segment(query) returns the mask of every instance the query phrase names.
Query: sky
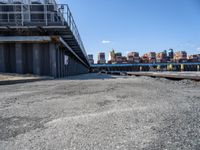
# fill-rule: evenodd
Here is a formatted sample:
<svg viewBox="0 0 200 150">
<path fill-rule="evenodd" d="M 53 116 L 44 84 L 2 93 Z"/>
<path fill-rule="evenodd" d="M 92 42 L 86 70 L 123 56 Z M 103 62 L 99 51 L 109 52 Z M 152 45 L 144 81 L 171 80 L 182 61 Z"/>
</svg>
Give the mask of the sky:
<svg viewBox="0 0 200 150">
<path fill-rule="evenodd" d="M 152 51 L 158 52 L 172 48 L 176 51 L 183 50 L 187 51 L 189 54 L 200 53 L 200 0 L 58 0 L 59 3 L 67 3 L 71 10 L 86 50 L 88 54 L 93 54 L 96 62 L 98 52 L 105 52 L 108 60 L 108 52 L 113 49 L 121 53 L 126 56 L 128 52 L 135 51 L 139 52 L 141 55 L 147 52 Z"/>
</svg>

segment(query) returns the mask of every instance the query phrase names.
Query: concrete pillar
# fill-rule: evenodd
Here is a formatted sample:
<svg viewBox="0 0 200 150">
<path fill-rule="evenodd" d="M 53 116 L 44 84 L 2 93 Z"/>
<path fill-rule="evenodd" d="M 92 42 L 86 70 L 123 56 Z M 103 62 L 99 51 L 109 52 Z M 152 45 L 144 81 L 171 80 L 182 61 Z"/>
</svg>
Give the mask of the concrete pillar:
<svg viewBox="0 0 200 150">
<path fill-rule="evenodd" d="M 40 49 L 40 45 L 38 43 L 34 43 L 33 46 L 33 73 L 37 75 L 41 75 L 41 64 L 40 66 L 41 62 Z"/>
<path fill-rule="evenodd" d="M 51 76 L 55 77 L 56 79 L 57 75 L 57 62 L 56 49 L 56 45 L 54 43 L 50 43 L 49 47 L 50 51 L 50 68 Z"/>
<path fill-rule="evenodd" d="M 57 62 L 57 77 L 60 78 L 60 52 L 59 48 L 56 52 L 57 54 L 56 53 L 57 60 L 56 58 Z"/>
<path fill-rule="evenodd" d="M 5 72 L 6 71 L 5 58 L 5 52 L 4 45 L 0 43 L 0 72 Z"/>
<path fill-rule="evenodd" d="M 143 67 L 141 65 L 140 67 L 140 71 L 143 71 Z"/>
<path fill-rule="evenodd" d="M 59 49 L 59 71 L 58 69 L 59 73 L 59 77 L 62 77 L 62 61 L 61 63 L 62 57 L 61 59 L 62 55 L 62 51 L 63 50 Z"/>
<path fill-rule="evenodd" d="M 15 45 L 16 59 L 16 73 L 22 74 L 23 72 L 23 53 L 22 44 L 20 43 L 16 43 Z"/>
<path fill-rule="evenodd" d="M 171 64 L 167 65 L 167 69 L 168 71 L 172 71 L 173 70 L 173 66 L 174 65 Z"/>
<path fill-rule="evenodd" d="M 200 71 L 200 65 L 197 65 L 197 71 Z"/>
<path fill-rule="evenodd" d="M 181 64 L 181 71 L 184 71 L 185 69 L 185 68 L 184 64 Z"/>
<path fill-rule="evenodd" d="M 61 55 L 60 59 L 61 65 L 61 77 L 64 77 L 63 70 L 63 66 L 64 62 L 63 57 L 63 50 L 61 50 Z"/>
<path fill-rule="evenodd" d="M 157 71 L 160 71 L 161 70 L 161 66 L 159 65 L 157 65 Z"/>
</svg>

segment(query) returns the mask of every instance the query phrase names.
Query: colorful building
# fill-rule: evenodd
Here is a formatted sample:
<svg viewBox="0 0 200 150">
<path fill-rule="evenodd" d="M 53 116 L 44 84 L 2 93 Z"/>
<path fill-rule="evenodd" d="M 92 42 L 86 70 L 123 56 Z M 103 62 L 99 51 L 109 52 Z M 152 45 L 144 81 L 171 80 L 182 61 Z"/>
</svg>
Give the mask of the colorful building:
<svg viewBox="0 0 200 150">
<path fill-rule="evenodd" d="M 185 51 L 179 51 L 175 53 L 174 56 L 174 61 L 179 63 L 183 62 L 187 62 L 187 52 Z"/>
<path fill-rule="evenodd" d="M 98 55 L 98 59 L 97 63 L 100 64 L 105 64 L 106 63 L 105 54 L 104 52 L 100 52 Z"/>
<path fill-rule="evenodd" d="M 166 51 L 162 51 L 164 52 L 160 52 L 156 54 L 156 62 L 159 63 L 166 63 L 167 61 L 167 55 Z"/>
<path fill-rule="evenodd" d="M 128 63 L 139 63 L 140 61 L 139 53 L 137 52 L 130 52 L 129 54 L 128 52 L 127 59 Z"/>
</svg>

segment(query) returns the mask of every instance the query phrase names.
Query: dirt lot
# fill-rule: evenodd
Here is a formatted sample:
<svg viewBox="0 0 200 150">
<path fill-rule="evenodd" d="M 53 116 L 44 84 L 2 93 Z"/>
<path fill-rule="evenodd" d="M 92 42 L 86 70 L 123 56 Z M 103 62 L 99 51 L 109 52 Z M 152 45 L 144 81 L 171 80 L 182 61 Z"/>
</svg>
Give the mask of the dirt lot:
<svg viewBox="0 0 200 150">
<path fill-rule="evenodd" d="M 125 149 L 129 150 L 138 149 L 144 149 L 148 150 L 155 149 L 178 149 L 182 150 L 187 149 L 189 150 L 194 149 L 198 150 L 200 146 L 200 83 L 192 81 L 174 81 L 163 79 L 156 79 L 148 77 L 121 77 L 105 75 L 91 74 L 87 75 L 77 76 L 66 79 L 35 82 L 31 83 L 0 86 L 0 150 L 70 150 L 74 149 L 85 150 L 106 150 Z"/>
</svg>

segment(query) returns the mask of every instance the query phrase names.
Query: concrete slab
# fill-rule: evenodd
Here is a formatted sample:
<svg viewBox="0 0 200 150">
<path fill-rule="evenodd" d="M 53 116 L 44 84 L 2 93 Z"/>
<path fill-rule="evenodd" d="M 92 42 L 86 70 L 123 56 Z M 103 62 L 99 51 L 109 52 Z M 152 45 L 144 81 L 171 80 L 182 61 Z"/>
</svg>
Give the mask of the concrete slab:
<svg viewBox="0 0 200 150">
<path fill-rule="evenodd" d="M 28 75 L 30 74 L 25 75 L 13 74 L 0 73 L 0 86 L 3 85 L 7 85 L 21 83 L 33 82 L 37 81 L 46 80 L 50 80 L 54 79 L 52 77 L 40 76 Z"/>
<path fill-rule="evenodd" d="M 157 77 L 164 78 L 176 79 L 178 80 L 187 79 L 191 80 L 200 81 L 200 72 L 127 72 L 127 75 L 143 76 Z"/>
</svg>

